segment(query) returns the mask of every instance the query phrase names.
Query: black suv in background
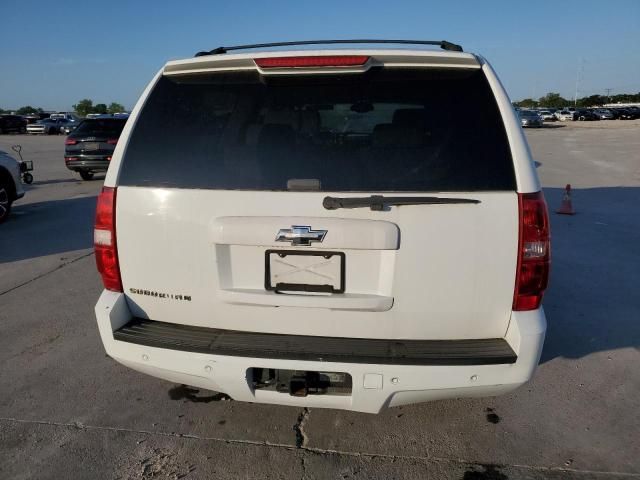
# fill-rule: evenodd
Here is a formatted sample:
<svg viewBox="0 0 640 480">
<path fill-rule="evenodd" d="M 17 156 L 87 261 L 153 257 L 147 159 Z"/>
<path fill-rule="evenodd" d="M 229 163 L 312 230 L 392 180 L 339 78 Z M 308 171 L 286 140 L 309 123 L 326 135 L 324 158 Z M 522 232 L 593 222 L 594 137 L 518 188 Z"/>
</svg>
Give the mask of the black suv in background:
<svg viewBox="0 0 640 480">
<path fill-rule="evenodd" d="M 577 109 L 574 113 L 573 118 L 574 116 L 574 120 L 579 121 L 595 121 L 600 120 L 600 117 L 592 111 L 591 110 L 583 109 Z"/>
<path fill-rule="evenodd" d="M 98 119 L 85 119 L 79 125 L 65 140 L 65 163 L 68 169 L 78 172 L 83 180 L 91 180 L 95 172 L 102 172 L 107 171 L 115 147 L 126 122 L 126 119 L 112 118 L 102 118 Z"/>
<path fill-rule="evenodd" d="M 10 133 L 8 132 L 25 133 L 26 131 L 27 121 L 20 116 L 16 115 L 0 115 L 0 133 Z"/>
</svg>

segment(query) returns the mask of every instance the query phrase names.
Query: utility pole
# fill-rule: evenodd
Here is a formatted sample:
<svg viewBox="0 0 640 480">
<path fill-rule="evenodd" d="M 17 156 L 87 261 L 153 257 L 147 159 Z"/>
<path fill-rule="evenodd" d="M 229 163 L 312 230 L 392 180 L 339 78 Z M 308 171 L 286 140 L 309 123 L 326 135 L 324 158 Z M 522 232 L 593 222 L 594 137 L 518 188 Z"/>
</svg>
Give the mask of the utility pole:
<svg viewBox="0 0 640 480">
<path fill-rule="evenodd" d="M 607 103 L 610 103 L 610 93 L 612 89 L 610 88 L 606 88 L 605 91 L 606 91 Z"/>
<path fill-rule="evenodd" d="M 584 71 L 584 67 L 585 59 L 581 57 L 580 63 L 579 63 L 576 75 L 575 93 L 574 100 L 574 107 L 578 106 L 577 105 L 577 100 L 579 92 L 579 86 L 580 82 L 582 79 Z"/>
</svg>

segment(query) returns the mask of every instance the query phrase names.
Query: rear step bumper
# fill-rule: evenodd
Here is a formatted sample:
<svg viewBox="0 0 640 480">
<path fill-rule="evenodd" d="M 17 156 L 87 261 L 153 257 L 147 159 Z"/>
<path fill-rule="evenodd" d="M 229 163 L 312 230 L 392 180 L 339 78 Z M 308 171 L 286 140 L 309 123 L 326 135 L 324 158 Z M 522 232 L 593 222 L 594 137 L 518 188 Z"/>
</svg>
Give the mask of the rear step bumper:
<svg viewBox="0 0 640 480">
<path fill-rule="evenodd" d="M 505 339 L 450 341 L 397 341 L 260 334 L 176 325 L 132 318 L 123 294 L 104 290 L 95 308 L 101 338 L 108 354 L 121 363 L 136 370 L 167 380 L 225 393 L 236 400 L 308 407 L 333 408 L 376 413 L 388 407 L 440 399 L 497 395 L 511 391 L 531 378 L 539 360 L 546 329 L 545 311 L 513 312 Z M 275 391 L 266 391 L 252 388 L 250 373 L 255 368 L 344 372 L 351 375 L 353 382 L 351 395 L 322 395 L 299 397 Z"/>
<path fill-rule="evenodd" d="M 451 340 L 389 340 L 288 335 L 233 331 L 183 325 L 133 318 L 129 323 L 113 332 L 114 340 L 152 347 L 226 356 L 306 361 L 393 365 L 439 365 L 444 366 L 471 365 L 514 364 L 518 357 L 505 339 Z"/>
</svg>

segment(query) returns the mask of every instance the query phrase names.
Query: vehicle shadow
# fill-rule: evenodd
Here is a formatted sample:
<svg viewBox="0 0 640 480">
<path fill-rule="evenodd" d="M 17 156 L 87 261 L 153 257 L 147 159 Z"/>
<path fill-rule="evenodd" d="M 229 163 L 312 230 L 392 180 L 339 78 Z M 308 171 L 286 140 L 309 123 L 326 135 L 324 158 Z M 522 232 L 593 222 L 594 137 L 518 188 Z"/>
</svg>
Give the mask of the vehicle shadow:
<svg viewBox="0 0 640 480">
<path fill-rule="evenodd" d="M 559 123 L 555 122 L 557 123 L 545 123 L 539 128 L 550 129 L 555 129 L 567 127 L 565 126 L 567 125 Z"/>
<path fill-rule="evenodd" d="M 93 232 L 92 228 L 95 214 L 96 196 L 48 201 L 22 205 L 18 204 L 13 207 L 12 213 L 5 223 L 0 226 L 0 264 L 54 254 L 89 248 L 93 246 Z"/>
<path fill-rule="evenodd" d="M 579 358 L 596 352 L 625 348 L 640 348 L 640 298 L 638 287 L 640 283 L 640 187 L 572 189 L 572 202 L 577 215 L 569 216 L 557 214 L 565 189 L 557 188 L 544 189 L 550 212 L 552 244 L 552 258 L 550 282 L 544 301 L 548 327 L 541 363 L 557 357 Z"/>
</svg>

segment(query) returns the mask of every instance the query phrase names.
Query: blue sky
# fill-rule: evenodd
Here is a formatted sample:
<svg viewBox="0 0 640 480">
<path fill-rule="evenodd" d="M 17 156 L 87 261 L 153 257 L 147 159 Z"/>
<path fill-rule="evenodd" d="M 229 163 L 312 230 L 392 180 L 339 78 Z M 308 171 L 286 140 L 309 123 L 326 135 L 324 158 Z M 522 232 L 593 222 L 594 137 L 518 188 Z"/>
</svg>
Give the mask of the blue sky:
<svg viewBox="0 0 640 480">
<path fill-rule="evenodd" d="M 97 103 L 120 102 L 130 109 L 150 78 L 167 60 L 188 57 L 201 50 L 230 44 L 322 38 L 379 38 L 446 39 L 463 45 L 465 50 L 481 53 L 491 62 L 514 100 L 555 91 L 573 98 L 577 71 L 581 70 L 580 95 L 604 94 L 607 87 L 613 93 L 640 92 L 640 0 L 598 1 L 580 0 L 520 2 L 516 1 L 379 1 L 359 2 L 324 0 L 315 2 L 297 1 L 146 1 L 0 0 L 0 108 L 9 109 L 29 104 L 47 109 L 65 110 L 82 98 L 91 98 Z"/>
</svg>

